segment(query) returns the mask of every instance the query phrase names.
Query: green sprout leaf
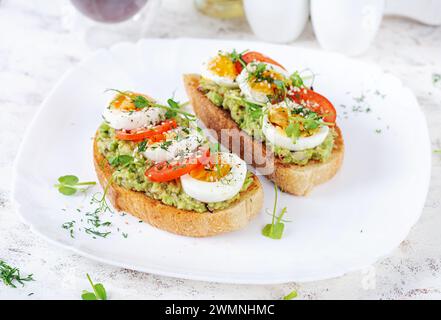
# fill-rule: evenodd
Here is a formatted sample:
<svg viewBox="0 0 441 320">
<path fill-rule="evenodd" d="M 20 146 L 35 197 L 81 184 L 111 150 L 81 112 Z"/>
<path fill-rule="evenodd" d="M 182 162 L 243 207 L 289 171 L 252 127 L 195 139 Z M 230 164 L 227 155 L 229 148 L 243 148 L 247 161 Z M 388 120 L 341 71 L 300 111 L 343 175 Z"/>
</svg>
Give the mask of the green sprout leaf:
<svg viewBox="0 0 441 320">
<path fill-rule="evenodd" d="M 297 140 L 300 136 L 301 130 L 300 132 L 300 127 L 299 123 L 294 122 L 290 122 L 288 126 L 286 127 L 285 132 L 287 136 L 291 138 L 293 142 L 297 141 Z"/>
<path fill-rule="evenodd" d="M 77 191 L 85 191 L 91 186 L 96 185 L 96 182 L 90 181 L 92 182 L 79 182 L 79 178 L 77 176 L 73 175 L 65 175 L 58 178 L 58 180 L 59 184 L 54 185 L 62 195 L 70 196 L 73 195 L 77 193 Z"/>
<path fill-rule="evenodd" d="M 58 187 L 58 191 L 62 194 L 67 196 L 74 195 L 77 191 L 77 189 L 73 187 L 68 186 L 64 186 L 62 185 Z"/>
<path fill-rule="evenodd" d="M 75 185 L 79 182 L 79 178 L 77 176 L 71 175 L 66 175 L 58 178 L 59 183 L 62 184 L 71 186 Z"/>
<path fill-rule="evenodd" d="M 304 82 L 298 71 L 295 71 L 290 77 L 293 86 L 299 88 L 304 86 Z"/>
<path fill-rule="evenodd" d="M 83 300 L 107 300 L 107 295 L 106 291 L 104 287 L 101 283 L 95 284 L 93 282 L 89 274 L 86 274 L 88 280 L 93 290 L 93 293 L 88 291 L 84 290 L 81 296 Z"/>
<path fill-rule="evenodd" d="M 93 300 L 97 300 L 97 299 L 94 293 L 86 291 L 87 290 L 84 290 L 81 296 L 82 298 L 82 300 L 92 301 Z"/>
<path fill-rule="evenodd" d="M 283 300 L 291 300 L 298 297 L 298 295 L 297 291 L 293 290 L 295 291 L 290 292 L 290 293 L 283 297 Z"/>
<path fill-rule="evenodd" d="M 269 238 L 276 240 L 278 240 L 282 238 L 284 230 L 284 224 L 282 221 L 283 217 L 286 212 L 287 208 L 285 207 L 281 210 L 279 215 L 277 216 L 276 214 L 277 210 L 278 192 L 278 188 L 276 184 L 274 184 L 275 194 L 275 198 L 273 211 L 272 216 L 272 223 L 265 226 L 262 231 L 262 235 Z"/>
<path fill-rule="evenodd" d="M 120 155 L 112 157 L 109 161 L 110 165 L 116 167 L 121 166 L 125 167 L 132 163 L 134 159 L 132 156 L 128 155 Z"/>
<path fill-rule="evenodd" d="M 107 300 L 107 295 L 106 291 L 104 287 L 101 283 L 97 283 L 99 284 L 95 284 L 94 288 L 97 296 L 101 300 Z"/>
<path fill-rule="evenodd" d="M 152 103 L 146 98 L 144 96 L 138 95 L 132 100 L 135 107 L 135 108 L 140 109 L 146 108 L 151 106 Z"/>
</svg>

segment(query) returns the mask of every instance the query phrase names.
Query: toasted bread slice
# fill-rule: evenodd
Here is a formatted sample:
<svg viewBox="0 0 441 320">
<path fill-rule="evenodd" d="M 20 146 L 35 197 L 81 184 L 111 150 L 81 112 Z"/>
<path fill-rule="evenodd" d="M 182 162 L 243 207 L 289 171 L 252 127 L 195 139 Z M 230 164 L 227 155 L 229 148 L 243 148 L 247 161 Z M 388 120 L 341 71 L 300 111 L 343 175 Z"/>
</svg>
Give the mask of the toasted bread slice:
<svg viewBox="0 0 441 320">
<path fill-rule="evenodd" d="M 253 175 L 253 183 L 246 191 L 242 192 L 239 199 L 226 209 L 212 212 L 201 213 L 183 210 L 163 204 L 162 202 L 149 197 L 143 193 L 126 189 L 113 182 L 109 185 L 107 196 L 115 209 L 126 212 L 155 227 L 173 233 L 186 236 L 197 237 L 206 237 L 241 229 L 247 225 L 251 219 L 259 213 L 263 205 L 263 192 L 261 184 L 258 178 Z M 110 181 L 113 170 L 109 163 L 99 151 L 95 138 L 94 145 L 94 163 L 96 172 L 101 185 L 104 189 Z"/>
<path fill-rule="evenodd" d="M 245 150 L 253 150 L 252 163 L 259 170 L 259 164 L 254 160 L 264 154 L 268 160 L 266 164 L 265 173 L 266 177 L 278 185 L 280 189 L 289 193 L 300 196 L 308 195 L 314 187 L 331 179 L 337 172 L 342 164 L 344 156 L 344 142 L 340 129 L 336 127 L 337 136 L 331 157 L 325 162 L 321 162 L 313 160 L 304 166 L 283 163 L 279 158 L 274 156 L 273 152 L 268 152 L 264 142 L 256 140 L 242 131 L 231 117 L 229 111 L 220 108 L 213 104 L 203 93 L 198 90 L 200 78 L 199 75 L 192 74 L 184 75 L 184 82 L 188 96 L 195 112 L 198 117 L 209 129 L 213 129 L 217 133 L 218 137 L 227 137 L 228 145 L 225 146 L 232 150 L 233 142 L 241 140 L 240 146 L 240 150 L 233 150 L 237 153 L 244 159 L 245 155 Z M 268 169 L 268 165 L 271 161 L 273 168 Z"/>
</svg>

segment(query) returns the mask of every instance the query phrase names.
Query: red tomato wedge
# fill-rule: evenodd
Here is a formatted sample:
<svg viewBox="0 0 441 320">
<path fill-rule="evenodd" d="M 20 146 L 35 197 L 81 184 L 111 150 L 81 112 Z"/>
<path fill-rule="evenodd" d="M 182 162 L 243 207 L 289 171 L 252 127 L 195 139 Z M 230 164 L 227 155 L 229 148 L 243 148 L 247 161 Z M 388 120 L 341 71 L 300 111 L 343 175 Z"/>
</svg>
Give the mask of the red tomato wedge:
<svg viewBox="0 0 441 320">
<path fill-rule="evenodd" d="M 285 68 L 280 64 L 276 61 L 258 52 L 252 51 L 251 51 L 242 55 L 242 59 L 247 65 L 252 62 L 255 61 L 267 63 L 275 65 L 280 67 L 285 70 Z M 238 73 L 240 73 L 243 69 L 243 65 L 239 62 L 241 61 L 236 61 L 235 66 Z"/>
<path fill-rule="evenodd" d="M 152 128 L 145 129 L 131 130 L 130 131 L 120 130 L 116 131 L 116 138 L 120 140 L 129 141 L 141 141 L 161 134 L 177 127 L 176 121 L 172 119 L 173 120 L 167 120 L 163 122 L 159 125 Z"/>
<path fill-rule="evenodd" d="M 153 166 L 146 170 L 145 174 L 150 181 L 157 182 L 166 182 L 174 180 L 196 169 L 202 168 L 205 164 L 209 162 L 210 156 L 210 149 L 199 150 L 201 151 L 198 156 L 193 156 L 182 161 L 166 162 L 159 163 Z"/>
<path fill-rule="evenodd" d="M 306 107 L 315 112 L 319 114 L 324 116 L 323 121 L 331 123 L 335 123 L 336 119 L 336 111 L 333 105 L 327 98 L 312 90 L 304 88 L 300 88 L 300 91 L 293 94 L 290 97 L 292 100 L 299 104 L 303 101 L 306 105 Z"/>
</svg>

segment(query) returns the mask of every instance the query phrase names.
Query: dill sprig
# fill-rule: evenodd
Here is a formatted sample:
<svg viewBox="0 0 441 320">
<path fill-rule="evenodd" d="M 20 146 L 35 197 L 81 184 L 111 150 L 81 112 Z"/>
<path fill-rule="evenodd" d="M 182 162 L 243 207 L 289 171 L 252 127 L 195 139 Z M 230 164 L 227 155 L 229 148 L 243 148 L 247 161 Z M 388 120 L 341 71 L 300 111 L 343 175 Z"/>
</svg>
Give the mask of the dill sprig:
<svg viewBox="0 0 441 320">
<path fill-rule="evenodd" d="M 113 180 L 113 174 L 109 181 L 108 181 L 103 193 L 99 192 L 93 195 L 91 200 L 91 204 L 96 204 L 97 206 L 95 210 L 86 214 L 88 218 L 86 222 L 94 227 L 92 228 L 85 228 L 85 232 L 90 235 L 106 238 L 111 232 L 108 231 L 104 232 L 100 231 L 99 228 L 104 227 L 109 227 L 112 223 L 109 221 L 102 222 L 99 216 L 107 212 L 113 213 L 113 211 L 109 205 L 106 197 L 111 184 Z"/>
<path fill-rule="evenodd" d="M 24 286 L 24 282 L 34 281 L 33 276 L 33 274 L 30 274 L 25 277 L 22 277 L 18 268 L 14 267 L 12 267 L 7 264 L 2 260 L 0 260 L 0 278 L 6 286 L 9 286 L 13 288 L 17 288 L 15 282 L 17 282 L 23 286 Z"/>
</svg>

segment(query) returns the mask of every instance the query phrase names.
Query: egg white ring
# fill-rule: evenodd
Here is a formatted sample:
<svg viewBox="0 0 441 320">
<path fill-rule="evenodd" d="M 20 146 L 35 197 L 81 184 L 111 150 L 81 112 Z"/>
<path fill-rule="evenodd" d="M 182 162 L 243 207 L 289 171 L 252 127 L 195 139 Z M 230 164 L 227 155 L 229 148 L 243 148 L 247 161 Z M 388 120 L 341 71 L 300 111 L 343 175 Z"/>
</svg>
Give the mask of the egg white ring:
<svg viewBox="0 0 441 320">
<path fill-rule="evenodd" d="M 245 98 L 250 101 L 259 104 L 269 103 L 269 100 L 266 94 L 253 90 L 248 83 L 249 71 L 248 69 L 256 63 L 252 63 L 247 66 L 247 68 L 243 68 L 242 72 L 238 76 L 236 80 L 241 91 Z M 272 69 L 276 72 L 281 74 L 286 77 L 289 77 L 287 71 L 278 66 L 272 64 L 264 63 L 268 67 Z"/>
<path fill-rule="evenodd" d="M 231 166 L 231 170 L 226 176 L 215 182 L 208 182 L 199 180 L 194 178 L 188 173 L 180 178 L 184 192 L 193 198 L 204 203 L 219 202 L 229 200 L 239 193 L 245 180 L 247 172 L 247 166 L 245 162 L 235 154 L 221 152 L 220 155 L 222 163 L 227 163 Z"/>
<path fill-rule="evenodd" d="M 106 108 L 103 113 L 103 117 L 105 121 L 109 124 L 109 126 L 117 130 L 131 130 L 158 124 L 160 121 L 164 120 L 165 111 L 162 109 L 152 107 L 154 108 L 145 108 L 140 110 L 134 111 L 124 111 L 116 109 L 110 108 Z"/>
<path fill-rule="evenodd" d="M 290 137 L 280 134 L 277 130 L 275 126 L 270 123 L 266 114 L 262 121 L 262 131 L 268 141 L 272 144 L 280 147 L 285 148 L 291 151 L 300 151 L 314 148 L 318 146 L 324 142 L 329 133 L 329 127 L 325 125 L 320 127 L 319 131 L 308 137 L 299 137 L 294 144 Z"/>
<path fill-rule="evenodd" d="M 178 157 L 185 158 L 185 155 L 194 152 L 202 143 L 204 139 L 198 134 L 194 134 L 178 140 L 174 140 L 166 149 L 160 147 L 161 142 L 155 147 L 150 147 L 142 152 L 143 156 L 147 158 L 156 163 L 173 160 Z"/>
</svg>

